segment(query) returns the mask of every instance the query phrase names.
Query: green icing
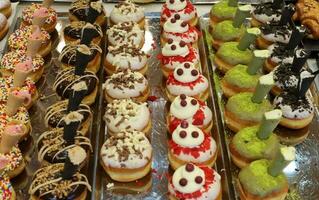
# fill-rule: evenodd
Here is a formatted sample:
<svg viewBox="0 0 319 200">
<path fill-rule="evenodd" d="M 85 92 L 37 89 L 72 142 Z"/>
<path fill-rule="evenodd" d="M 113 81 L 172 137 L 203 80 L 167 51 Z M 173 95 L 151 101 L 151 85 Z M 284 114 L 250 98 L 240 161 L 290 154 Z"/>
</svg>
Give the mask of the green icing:
<svg viewBox="0 0 319 200">
<path fill-rule="evenodd" d="M 239 118 L 243 120 L 247 120 L 256 122 L 260 122 L 264 113 L 271 110 L 272 109 L 272 105 L 270 103 L 267 99 L 264 99 L 261 104 L 255 103 L 254 104 L 251 100 L 252 95 L 253 97 L 253 93 L 245 92 L 244 93 L 240 93 L 235 95 L 230 98 L 229 99 L 226 105 L 227 110 L 231 112 L 237 116 Z"/>
<path fill-rule="evenodd" d="M 223 0 L 218 3 L 212 6 L 212 8 L 210 12 L 212 16 L 215 16 L 222 20 L 231 19 L 233 19 L 235 15 L 237 8 L 238 7 L 232 7 L 228 6 L 228 2 L 227 0 Z"/>
<path fill-rule="evenodd" d="M 248 74 L 247 71 L 248 66 L 239 64 L 240 65 L 237 65 L 228 71 L 227 72 L 224 77 L 224 80 L 232 85 L 242 88 L 254 88 L 257 84 L 258 80 L 261 75 L 260 74 L 252 75 Z"/>
<path fill-rule="evenodd" d="M 234 136 L 233 141 L 232 141 L 237 152 L 238 152 L 243 156 L 249 159 L 254 160 L 266 158 L 273 158 L 273 157 L 277 151 L 279 146 L 279 141 L 276 135 L 275 134 L 271 134 L 269 138 L 265 140 L 261 140 L 257 137 L 257 133 L 259 126 L 251 126 L 253 127 L 248 127 L 241 130 Z"/>
<path fill-rule="evenodd" d="M 252 54 L 253 55 L 251 51 L 247 49 L 244 51 L 242 51 L 237 48 L 238 42 L 226 42 L 218 49 L 217 54 L 219 57 L 228 63 L 233 65 L 242 64 L 247 65 L 251 62 L 252 58 Z"/>
<path fill-rule="evenodd" d="M 275 192 L 279 191 L 284 188 L 287 183 L 286 177 L 283 173 L 276 177 L 274 177 L 268 174 L 268 169 L 270 162 L 267 160 L 263 159 L 256 161 L 252 162 L 249 166 L 241 170 L 238 176 L 239 179 L 241 184 L 245 190 L 254 195 L 257 195 L 261 197 L 267 196 L 273 192 Z"/>
<path fill-rule="evenodd" d="M 245 27 L 243 25 L 239 28 L 234 27 L 233 25 L 233 21 L 229 20 L 225 20 L 217 24 L 214 28 L 212 34 L 213 38 L 216 39 L 221 40 L 226 42 L 230 41 L 235 40 L 242 37 L 245 31 Z"/>
</svg>

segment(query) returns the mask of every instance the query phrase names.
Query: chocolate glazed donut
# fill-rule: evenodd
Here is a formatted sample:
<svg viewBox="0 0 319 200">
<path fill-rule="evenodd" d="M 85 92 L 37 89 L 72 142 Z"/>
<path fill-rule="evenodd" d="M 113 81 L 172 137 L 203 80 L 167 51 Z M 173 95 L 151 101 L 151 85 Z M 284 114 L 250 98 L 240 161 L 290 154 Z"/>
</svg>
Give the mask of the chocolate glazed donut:
<svg viewBox="0 0 319 200">
<path fill-rule="evenodd" d="M 102 5 L 100 2 L 84 0 L 79 0 L 77 1 L 76 1 L 71 4 L 71 8 L 69 10 L 70 14 L 74 15 L 79 21 L 86 21 L 91 23 L 95 23 L 95 22 L 99 15 L 100 16 L 104 16 L 104 10 Z"/>
<path fill-rule="evenodd" d="M 65 27 L 63 33 L 64 31 L 64 35 L 68 37 L 74 39 L 72 40 L 77 40 L 82 38 L 82 30 L 87 24 L 91 24 L 83 21 L 75 21 Z M 94 25 L 90 26 L 90 30 L 91 34 L 95 37 L 101 37 L 103 36 L 103 32 L 101 28 L 98 24 L 92 24 Z"/>
</svg>

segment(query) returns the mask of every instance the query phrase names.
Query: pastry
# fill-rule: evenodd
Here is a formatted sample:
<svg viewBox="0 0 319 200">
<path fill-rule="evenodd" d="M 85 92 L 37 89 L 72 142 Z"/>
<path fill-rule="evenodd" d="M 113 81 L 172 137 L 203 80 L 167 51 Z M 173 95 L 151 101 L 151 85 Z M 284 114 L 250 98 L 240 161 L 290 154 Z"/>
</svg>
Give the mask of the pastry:
<svg viewBox="0 0 319 200">
<path fill-rule="evenodd" d="M 271 200 L 284 200 L 288 192 L 288 182 L 286 177 L 282 171 L 289 163 L 295 159 L 295 149 L 292 147 L 282 147 L 279 152 L 275 159 L 271 161 L 264 159 L 258 160 L 251 163 L 246 167 L 241 170 L 238 175 L 237 187 L 239 194 L 241 200 Z"/>
<path fill-rule="evenodd" d="M 210 92 L 209 93 L 208 81 L 206 77 L 201 74 L 200 73 L 195 67 L 192 63 L 186 63 L 180 65 L 175 68 L 173 73 L 170 73 L 167 79 L 166 83 L 166 87 L 165 91 L 166 95 L 171 102 L 174 101 L 175 97 L 184 94 L 188 96 L 190 96 L 202 101 L 206 101 L 209 96 Z"/>
<path fill-rule="evenodd" d="M 110 135 L 115 135 L 119 132 L 123 130 L 131 130 L 129 131 L 135 130 L 140 131 L 147 135 L 150 133 L 152 127 L 151 120 L 151 114 L 149 109 L 147 103 L 136 102 L 130 99 L 123 99 L 119 100 L 115 99 L 115 100 L 108 104 L 107 105 L 104 117 L 105 123 L 106 121 L 107 130 Z"/>
<path fill-rule="evenodd" d="M 0 42 L 7 34 L 9 29 L 9 25 L 6 17 L 1 13 L 0 14 Z"/>
<path fill-rule="evenodd" d="M 210 11 L 210 26 L 213 28 L 215 24 L 225 20 L 230 20 L 234 19 L 238 4 L 237 0 L 222 0 L 217 3 L 213 5 Z"/>
<path fill-rule="evenodd" d="M 193 47 L 189 44 L 183 41 L 175 41 L 169 38 L 167 42 L 162 49 L 161 54 L 159 54 L 158 58 L 160 59 L 161 63 L 161 69 L 165 77 L 168 77 L 169 74 L 173 72 L 176 67 L 187 62 L 188 62 L 192 63 L 197 69 L 199 65 L 199 55 L 198 50 Z"/>
<path fill-rule="evenodd" d="M 122 2 L 119 2 L 112 10 L 110 14 L 110 21 L 112 25 L 118 24 L 123 22 L 127 22 L 131 21 L 136 23 L 138 24 L 140 28 L 144 30 L 145 26 L 145 19 L 144 12 L 144 8 L 140 6 L 135 4 L 131 1 L 130 0 L 126 0 Z"/>
<path fill-rule="evenodd" d="M 277 23 L 279 22 L 281 18 L 282 8 L 284 5 L 283 0 L 274 0 L 273 2 L 261 3 L 254 6 L 253 5 L 253 9 L 251 13 L 252 14 L 251 25 L 255 27 L 259 27 L 269 22 L 272 23 Z"/>
<path fill-rule="evenodd" d="M 250 28 L 248 29 L 247 29 L 244 35 L 239 42 L 227 42 L 221 45 L 220 47 L 214 56 L 213 61 L 216 67 L 223 73 L 225 73 L 230 69 L 235 66 L 239 64 L 247 65 L 251 62 L 252 56 L 252 52 L 247 48 L 249 47 L 251 43 L 253 43 L 260 31 L 258 28 Z"/>
<path fill-rule="evenodd" d="M 147 100 L 150 93 L 150 87 L 147 80 L 141 73 L 137 72 L 133 72 L 129 70 L 125 70 L 114 74 L 107 79 L 103 86 L 104 90 L 104 93 L 106 101 L 110 103 L 111 102 L 116 99 L 125 99 L 130 98 L 136 101 L 137 102 L 144 102 Z"/>
<path fill-rule="evenodd" d="M 108 52 L 104 61 L 104 66 L 105 70 L 108 75 L 111 75 L 117 72 L 122 71 L 127 69 L 141 73 L 144 76 L 148 69 L 147 61 L 148 59 L 146 53 L 140 49 L 135 46 L 130 45 L 126 44 L 121 44 L 119 45 L 114 46 L 110 46 L 109 45 Z"/>
<path fill-rule="evenodd" d="M 163 5 L 161 12 L 161 17 L 160 21 L 162 26 L 171 17 L 176 15 L 174 14 L 178 14 L 180 17 L 180 19 L 186 22 L 191 26 L 196 26 L 198 22 L 198 18 L 197 11 L 195 7 L 191 2 L 190 0 L 166 0 L 166 1 Z"/>
<path fill-rule="evenodd" d="M 263 114 L 268 111 L 272 109 L 272 105 L 270 103 L 265 97 L 267 95 L 274 83 L 272 75 L 265 75 L 260 77 L 254 93 L 247 92 L 239 93 L 229 98 L 226 104 L 225 109 L 225 119 L 227 127 L 233 131 L 237 132 L 245 127 L 257 125 L 262 119 Z"/>
<path fill-rule="evenodd" d="M 47 32 L 52 33 L 55 29 L 55 27 L 57 23 L 57 15 L 56 11 L 52 8 L 48 7 L 45 7 L 45 5 L 32 3 L 32 4 L 23 9 L 22 13 L 23 25 L 25 26 L 32 25 L 34 21 L 34 13 L 37 11 L 41 10 L 46 13 L 47 13 L 48 17 L 46 19 L 44 24 L 42 28 L 44 28 Z"/>
<path fill-rule="evenodd" d="M 211 32 L 212 38 L 212 44 L 215 49 L 219 49 L 222 44 L 226 42 L 235 41 L 239 41 L 242 36 L 244 35 L 245 31 L 245 25 L 243 25 L 243 24 L 246 19 L 246 18 L 250 16 L 250 12 L 252 7 L 249 5 L 244 5 L 246 6 L 242 6 L 238 7 L 235 16 L 236 17 L 232 20 L 225 20 L 218 23 L 214 25 L 214 27 Z"/>
<path fill-rule="evenodd" d="M 101 28 L 98 24 L 92 24 L 88 22 L 80 21 L 74 21 L 69 24 L 63 29 L 63 33 L 66 43 L 79 44 L 84 44 L 88 45 L 92 43 L 98 45 L 100 45 L 101 40 L 103 36 L 103 32 Z"/>
<path fill-rule="evenodd" d="M 67 44 L 62 50 L 59 56 L 59 60 L 62 64 L 62 66 L 65 70 L 65 68 L 75 67 L 77 59 L 76 54 L 78 48 L 85 49 L 86 51 L 90 51 L 90 55 L 86 70 L 96 73 L 98 72 L 100 67 L 102 50 L 98 45 L 94 44 L 90 44 L 89 46 L 82 44 Z"/>
<path fill-rule="evenodd" d="M 85 150 L 78 146 L 76 146 L 67 150 L 68 157 L 65 163 L 61 163 L 49 165 L 45 167 L 41 168 L 35 172 L 29 190 L 30 198 L 31 200 L 60 199 L 66 199 L 85 200 L 87 196 L 88 190 L 91 191 L 91 187 L 86 176 L 78 171 L 79 166 L 86 160 L 87 156 Z"/>
<path fill-rule="evenodd" d="M 169 178 L 168 189 L 168 200 L 180 200 L 184 199 L 186 200 L 197 199 L 221 200 L 222 198 L 221 178 L 219 174 L 215 170 L 210 167 L 204 165 L 200 166 L 195 165 L 191 163 L 186 164 L 180 167 L 174 172 L 173 176 Z"/>
<path fill-rule="evenodd" d="M 83 0 L 76 0 L 71 3 L 71 6 L 69 10 L 69 18 L 71 22 L 74 21 L 84 21 L 89 22 L 93 24 L 95 23 L 101 26 L 105 25 L 105 13 L 104 8 L 101 2 L 97 1 Z"/>
<path fill-rule="evenodd" d="M 191 26 L 186 22 L 181 19 L 179 14 L 175 14 L 175 15 L 171 17 L 164 23 L 163 28 L 160 39 L 161 41 L 161 45 L 164 46 L 168 41 L 170 39 L 177 42 L 183 41 L 187 43 L 188 44 L 192 44 L 196 49 L 198 40 L 200 33 L 197 29 L 196 27 Z"/>
<path fill-rule="evenodd" d="M 281 110 L 275 110 L 264 113 L 263 118 L 260 125 L 248 127 L 242 129 L 234 136 L 229 144 L 230 153 L 232 160 L 238 168 L 243 168 L 247 166 L 252 162 L 256 160 L 263 159 L 269 159 L 273 158 L 278 150 L 280 145 L 278 137 L 273 132 L 279 122 L 281 118 L 282 114 Z"/>
<path fill-rule="evenodd" d="M 150 143 L 146 137 L 143 132 L 135 131 L 127 131 L 129 130 L 120 132 L 115 135 L 108 138 L 103 145 L 100 153 L 101 159 L 101 163 L 103 167 L 106 172 L 113 180 L 121 182 L 129 182 L 137 180 L 145 176 L 149 173 L 151 169 L 152 159 L 152 147 Z"/>
<path fill-rule="evenodd" d="M 107 38 L 110 46 L 115 46 L 120 45 L 120 46 L 129 44 L 135 46 L 139 48 L 142 48 L 144 44 L 144 37 L 145 33 L 143 29 L 142 30 L 136 22 L 129 21 L 127 22 L 122 22 L 115 25 L 114 25 L 107 30 Z"/>
<path fill-rule="evenodd" d="M 1 176 L 0 179 L 0 199 L 5 200 L 16 200 L 16 194 L 10 182 L 9 178 L 8 178 L 5 176 Z"/>
<path fill-rule="evenodd" d="M 187 127 L 183 126 L 185 124 L 179 124 L 172 134 L 172 138 L 169 142 L 169 148 L 168 157 L 171 167 L 175 170 L 181 166 L 188 163 L 193 163 L 199 165 L 203 165 L 211 167 L 213 166 L 216 160 L 217 156 L 217 146 L 215 141 L 208 133 L 204 133 L 201 129 L 191 124 L 190 123 Z"/>
<path fill-rule="evenodd" d="M 10 0 L 2 0 L 0 3 L 0 13 L 4 15 L 7 19 L 8 18 L 11 16 L 12 10 L 11 4 Z"/>
<path fill-rule="evenodd" d="M 171 103 L 169 112 L 166 117 L 166 122 L 169 133 L 173 133 L 177 126 L 182 123 L 186 126 L 190 124 L 194 125 L 200 128 L 206 133 L 210 133 L 213 124 L 212 119 L 212 113 L 209 107 L 203 102 L 194 98 L 187 96 L 183 94 L 175 98 L 175 100 Z"/>
<path fill-rule="evenodd" d="M 235 94 L 243 92 L 254 92 L 259 78 L 261 75 L 260 70 L 264 64 L 264 60 L 269 56 L 269 51 L 267 50 L 255 50 L 253 53 L 253 57 L 249 65 L 248 66 L 239 64 L 227 71 L 225 75 L 221 80 L 221 86 L 223 93 L 224 96 L 228 98 L 235 95 Z"/>
</svg>

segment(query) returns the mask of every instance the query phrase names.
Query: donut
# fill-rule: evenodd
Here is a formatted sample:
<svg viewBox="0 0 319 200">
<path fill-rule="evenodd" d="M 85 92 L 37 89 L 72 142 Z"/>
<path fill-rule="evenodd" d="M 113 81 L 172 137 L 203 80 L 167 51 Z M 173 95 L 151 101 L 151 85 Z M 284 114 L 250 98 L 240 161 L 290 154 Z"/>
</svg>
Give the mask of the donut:
<svg viewBox="0 0 319 200">
<path fill-rule="evenodd" d="M 143 29 L 142 30 L 136 22 L 129 21 L 127 22 L 122 22 L 115 25 L 114 25 L 107 30 L 107 37 L 109 44 L 109 45 L 114 46 L 120 45 L 120 46 L 129 44 L 135 46 L 139 48 L 142 48 L 144 44 L 145 39 L 144 37 L 145 33 Z"/>
<path fill-rule="evenodd" d="M 191 26 L 186 22 L 181 19 L 180 18 L 179 14 L 175 14 L 175 15 L 171 17 L 164 23 L 163 28 L 160 39 L 161 41 L 161 45 L 164 46 L 168 41 L 170 39 L 177 42 L 183 41 L 189 44 L 192 44 L 195 49 L 199 45 L 197 44 L 200 33 L 196 28 L 196 27 Z"/>
<path fill-rule="evenodd" d="M 216 160 L 217 156 L 217 146 L 215 141 L 209 134 L 205 133 L 199 128 L 189 123 L 187 127 L 185 124 L 181 123 L 177 127 L 172 134 L 172 138 L 169 142 L 169 148 L 168 157 L 171 167 L 175 170 L 181 166 L 190 162 L 199 165 L 205 165 L 211 167 L 213 166 Z"/>
<path fill-rule="evenodd" d="M 260 49 L 266 49 L 275 42 L 283 44 L 288 44 L 289 41 L 292 34 L 292 28 L 288 25 L 274 25 L 266 24 L 260 27 L 261 33 L 261 34 L 256 40 L 256 46 Z"/>
<path fill-rule="evenodd" d="M 89 105 L 94 104 L 97 93 L 97 87 L 99 80 L 96 75 L 92 72 L 88 71 L 85 71 L 83 75 L 75 75 L 74 73 L 75 69 L 73 68 L 67 68 L 62 70 L 57 74 L 56 79 L 53 85 L 53 88 L 57 95 L 63 99 L 67 99 L 74 91 L 74 85 L 75 85 L 80 82 L 84 81 L 86 85 L 86 95 L 82 101 L 85 104 Z"/>
<path fill-rule="evenodd" d="M 69 18 L 71 22 L 74 21 L 86 21 L 91 23 L 95 23 L 101 26 L 105 25 L 105 13 L 104 8 L 101 2 L 97 1 L 83 0 L 76 0 L 71 3 L 71 6 L 69 10 Z"/>
<path fill-rule="evenodd" d="M 104 117 L 105 123 L 106 121 L 107 130 L 110 135 L 115 135 L 122 130 L 131 130 L 129 131 L 135 130 L 140 131 L 147 135 L 150 133 L 152 127 L 151 122 L 151 114 L 149 109 L 147 103 L 136 102 L 130 99 L 126 99 L 116 100 L 115 100 L 108 104 L 107 105 Z"/>
<path fill-rule="evenodd" d="M 16 194 L 10 182 L 9 178 L 5 176 L 1 176 L 0 179 L 0 199 L 5 200 L 15 200 L 16 198 Z"/>
<path fill-rule="evenodd" d="M 200 63 L 198 50 L 193 47 L 189 44 L 183 41 L 176 42 L 171 39 L 168 39 L 167 43 L 163 46 L 161 53 L 158 57 L 160 59 L 161 63 L 161 69 L 165 77 L 168 77 L 169 74 L 174 71 L 175 68 L 183 63 L 188 62 L 193 63 L 196 68 L 198 68 Z"/>
<path fill-rule="evenodd" d="M 194 98 L 186 96 L 187 95 L 182 94 L 182 95 L 177 96 L 173 102 L 171 103 L 169 112 L 166 117 L 167 127 L 169 133 L 173 133 L 177 126 L 182 123 L 187 124 L 191 124 L 196 126 L 200 128 L 206 133 L 210 133 L 213 124 L 212 119 L 212 113 L 209 107 L 203 102 Z"/>
<path fill-rule="evenodd" d="M 26 165 L 22 154 L 20 150 L 17 146 L 15 146 L 11 148 L 10 152 L 3 154 L 4 153 L 0 153 L 0 157 L 2 157 L 10 161 L 8 165 L 4 168 L 4 171 L 9 178 L 11 179 L 17 176 L 22 173 L 25 168 Z"/>
<path fill-rule="evenodd" d="M 191 26 L 196 26 L 198 22 L 198 18 L 197 11 L 193 4 L 188 0 L 166 0 L 166 1 L 163 5 L 161 12 L 161 17 L 160 21 L 162 26 L 168 19 L 176 14 L 178 14 L 179 15 L 181 20 L 185 21 Z"/>
<path fill-rule="evenodd" d="M 115 99 L 125 99 L 130 98 L 136 101 L 137 102 L 144 102 L 147 100 L 150 93 L 150 88 L 149 84 L 147 80 L 141 73 L 137 72 L 133 72 L 129 70 L 125 70 L 114 74 L 108 78 L 104 84 L 104 93 L 106 101 L 110 103 L 111 102 Z"/>
<path fill-rule="evenodd" d="M 115 5 L 110 14 L 110 19 L 111 25 L 114 25 L 119 23 L 132 21 L 138 24 L 140 28 L 144 30 L 145 26 L 145 21 L 144 8 L 139 6 L 139 5 L 134 4 L 132 1 L 126 0 L 122 2 L 120 2 L 116 5 Z"/>
<path fill-rule="evenodd" d="M 269 22 L 273 23 L 277 23 L 279 22 L 281 18 L 282 10 L 281 8 L 276 8 L 273 4 L 274 3 L 263 3 L 255 5 L 254 4 L 251 14 L 252 14 L 252 18 L 250 22 L 253 27 L 259 27 Z"/>
<path fill-rule="evenodd" d="M 69 115 L 68 106 L 68 100 L 63 100 L 65 101 L 59 101 L 52 105 L 47 108 L 46 111 L 44 118 L 45 124 L 48 127 L 53 128 L 57 128 L 64 127 L 66 123 L 65 121 L 65 117 L 68 113 Z M 89 106 L 85 104 L 80 104 L 79 107 L 75 112 L 82 115 L 83 117 L 82 121 L 81 119 L 80 127 L 77 129 L 82 132 L 82 135 L 87 135 L 92 122 L 92 115 L 93 115 Z"/>
<path fill-rule="evenodd" d="M 121 44 L 123 45 L 110 46 L 104 62 L 104 67 L 107 74 L 111 75 L 119 71 L 122 71 L 127 69 L 141 73 L 143 75 L 147 72 L 148 68 L 147 61 L 148 59 L 146 53 L 137 47 L 126 44 Z"/>
<path fill-rule="evenodd" d="M 98 72 L 100 67 L 102 50 L 99 46 L 95 44 L 91 44 L 87 46 L 83 44 L 67 44 L 62 50 L 59 56 L 59 60 L 62 64 L 62 68 L 74 68 L 76 63 L 76 51 L 78 47 L 84 48 L 91 52 L 91 53 L 88 64 L 86 69 L 91 72 L 96 73 Z"/>
<path fill-rule="evenodd" d="M 228 5 L 228 0 L 222 0 L 217 3 L 213 5 L 211 9 L 209 14 L 210 16 L 210 26 L 213 28 L 215 24 L 225 20 L 232 20 L 235 16 L 237 8 L 237 6 L 232 6 Z"/>
<path fill-rule="evenodd" d="M 9 25 L 6 17 L 1 13 L 0 14 L 0 41 L 5 37 L 9 29 Z"/>
<path fill-rule="evenodd" d="M 221 178 L 219 174 L 215 170 L 210 167 L 203 165 L 198 166 L 191 163 L 187 163 L 187 164 L 180 167 L 174 172 L 173 176 L 169 178 L 168 187 L 168 199 L 171 200 L 190 199 L 213 200 L 222 200 L 222 193 Z"/>
<path fill-rule="evenodd" d="M 14 51 L 15 50 L 27 50 L 27 46 L 29 37 L 32 35 L 33 27 L 34 26 L 23 26 L 19 28 L 13 33 L 9 36 L 8 43 L 10 50 Z M 51 37 L 47 31 L 45 31 L 42 27 L 41 32 L 41 37 L 42 43 L 37 53 L 43 57 L 45 57 L 47 55 L 51 52 Z"/>
<path fill-rule="evenodd" d="M 174 69 L 174 72 L 169 75 L 166 82 L 166 89 L 165 91 L 166 95 L 171 102 L 174 101 L 175 97 L 179 95 L 184 94 L 188 96 L 190 96 L 202 101 L 206 101 L 209 96 L 210 92 L 209 93 L 208 81 L 206 77 L 201 74 L 200 73 L 195 67 L 192 63 L 186 62 L 185 63 L 178 66 Z"/>
<path fill-rule="evenodd" d="M 38 10 L 44 6 L 42 4 L 38 4 L 32 3 L 32 4 L 23 9 L 22 13 L 23 25 L 28 26 L 28 25 L 32 25 L 33 15 L 36 10 Z M 47 8 L 48 14 L 48 16 L 43 27 L 47 32 L 52 33 L 55 29 L 56 23 L 57 25 L 57 15 L 56 11 L 52 8 Z"/>
<path fill-rule="evenodd" d="M 12 9 L 10 0 L 2 0 L 0 3 L 0 13 L 4 15 L 7 19 L 8 18 L 10 17 L 12 13 Z M 1 29 L 2 31 L 2 28 Z"/>
<path fill-rule="evenodd" d="M 295 49 L 287 49 L 285 45 L 281 45 L 281 44 L 276 43 L 269 46 L 268 49 L 270 52 L 270 57 L 265 61 L 264 70 L 267 72 L 271 72 L 277 65 L 284 64 L 292 64 L 293 62 L 294 55 L 295 51 Z"/>
<path fill-rule="evenodd" d="M 44 66 L 45 62 L 43 58 L 38 54 L 36 54 L 34 58 L 33 56 L 32 58 L 28 56 L 25 50 L 15 50 L 17 51 L 12 51 L 5 54 L 3 56 L 1 60 L 0 73 L 1 71 L 2 76 L 11 76 L 14 74 L 15 70 L 15 66 L 19 63 L 27 62 L 27 61 L 32 59 L 32 63 L 33 67 L 31 72 L 28 77 L 34 82 L 36 82 L 40 79 L 42 75 L 44 70 Z"/>
<path fill-rule="evenodd" d="M 100 45 L 101 40 L 103 36 L 103 32 L 101 27 L 97 24 L 92 24 L 88 22 L 82 21 L 74 21 L 67 25 L 66 25 L 63 31 L 64 38 L 67 44 L 68 43 L 79 44 L 80 42 L 83 44 L 80 39 L 85 38 L 92 39 L 90 43 L 97 44 L 95 45 Z M 82 36 L 82 34 L 83 30 L 81 29 L 87 30 L 87 35 Z"/>
<path fill-rule="evenodd" d="M 100 153 L 101 159 L 101 163 L 103 167 L 106 172 L 113 180 L 121 182 L 129 182 L 137 180 L 142 178 L 149 173 L 151 169 L 152 159 L 152 147 L 150 143 L 146 137 L 143 132 L 137 131 L 130 131 L 126 130 L 118 133 L 115 135 L 108 138 L 103 145 Z"/>
</svg>

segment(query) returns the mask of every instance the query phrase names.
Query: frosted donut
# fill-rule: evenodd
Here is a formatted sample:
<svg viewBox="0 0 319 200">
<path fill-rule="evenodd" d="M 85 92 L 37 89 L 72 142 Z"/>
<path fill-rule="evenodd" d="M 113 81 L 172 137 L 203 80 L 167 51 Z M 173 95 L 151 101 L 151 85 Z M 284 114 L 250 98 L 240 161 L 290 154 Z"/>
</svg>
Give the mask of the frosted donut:
<svg viewBox="0 0 319 200">
<path fill-rule="evenodd" d="M 274 8 L 273 3 L 261 3 L 263 4 L 253 6 L 252 13 L 251 11 L 252 16 L 252 20 L 251 22 L 253 27 L 258 27 L 269 22 L 274 23 L 276 23 L 280 21 L 281 17 L 282 9 L 280 9 Z"/>
<path fill-rule="evenodd" d="M 204 165 L 212 167 L 216 161 L 217 155 L 217 146 L 215 140 L 210 136 L 194 125 L 190 124 L 181 123 L 174 131 L 172 135 L 172 139 L 169 142 L 169 150 L 168 157 L 170 164 L 174 170 L 185 164 L 189 162 L 201 165 Z"/>
<path fill-rule="evenodd" d="M 205 103 L 198 100 L 194 98 L 186 96 L 187 95 L 182 94 L 182 95 L 176 97 L 175 100 L 171 103 L 170 110 L 166 118 L 168 131 L 171 133 L 175 130 L 178 125 L 182 123 L 186 123 L 194 125 L 202 129 L 204 133 L 209 133 L 212 127 L 212 113 L 210 109 Z"/>
<path fill-rule="evenodd" d="M 266 49 L 272 44 L 276 42 L 284 44 L 288 44 L 289 41 L 292 34 L 292 31 L 290 26 L 288 25 L 274 25 L 266 24 L 260 27 L 261 33 L 261 34 L 256 40 L 256 44 L 258 48 L 262 49 Z"/>
<path fill-rule="evenodd" d="M 5 177 L 6 176 L 1 176 L 0 179 L 0 199 L 5 200 L 16 200 L 16 195 L 14 190 L 10 182 L 9 178 Z"/>
<path fill-rule="evenodd" d="M 277 65 L 282 64 L 292 64 L 293 62 L 294 55 L 295 49 L 290 49 L 292 50 L 287 49 L 285 45 L 281 45 L 276 43 L 269 46 L 268 49 L 270 53 L 270 57 L 265 61 L 265 68 L 264 66 L 265 71 L 269 72 L 273 70 Z"/>
<path fill-rule="evenodd" d="M 143 51 L 138 48 L 133 46 L 128 46 L 127 44 L 125 45 L 119 45 L 112 47 L 110 46 L 104 62 L 104 66 L 107 73 L 107 74 L 111 75 L 117 72 L 118 71 L 122 71 L 127 69 L 138 72 L 144 75 L 147 71 L 148 68 L 147 63 L 147 55 Z"/>
<path fill-rule="evenodd" d="M 129 44 L 142 48 L 144 44 L 144 30 L 140 28 L 138 24 L 135 22 L 130 22 L 132 21 L 128 22 L 122 22 L 115 25 L 111 27 L 107 30 L 107 37 L 110 44 L 110 45 L 114 46 L 119 45 L 125 45 Z"/>
<path fill-rule="evenodd" d="M 1 12 L 0 15 L 0 41 L 5 37 L 9 29 L 9 27 L 7 19 Z"/>
<path fill-rule="evenodd" d="M 11 16 L 12 12 L 11 4 L 10 0 L 1 0 L 0 3 L 0 13 L 4 15 L 7 19 L 8 18 Z"/>
<path fill-rule="evenodd" d="M 146 137 L 143 132 L 135 131 L 123 131 L 107 139 L 103 145 L 100 153 L 101 159 L 101 163 L 103 167 L 106 172 L 113 180 L 121 182 L 129 182 L 140 179 L 145 176 L 149 173 L 151 169 L 152 153 L 152 147 L 150 143 Z"/>
<path fill-rule="evenodd" d="M 2 158 L 2 157 L 8 160 L 9 160 L 9 164 L 4 168 L 4 171 L 9 178 L 11 179 L 19 175 L 24 170 L 25 166 L 26 165 L 21 152 L 19 148 L 16 145 L 14 148 L 13 146 L 9 153 L 4 154 L 0 153 L 0 158 Z"/>
<path fill-rule="evenodd" d="M 106 110 L 104 117 L 107 127 L 107 131 L 112 135 L 116 134 L 122 130 L 135 130 L 143 132 L 146 136 L 150 132 L 151 128 L 151 120 L 150 111 L 146 103 L 136 102 L 130 99 L 124 99 L 120 100 L 115 100 L 107 105 Z"/>
<path fill-rule="evenodd" d="M 141 73 L 137 72 L 133 72 L 129 70 L 125 70 L 114 74 L 105 81 L 103 88 L 104 88 L 105 98 L 107 102 L 111 102 L 115 99 L 125 99 L 129 98 L 133 99 L 137 102 L 144 102 L 146 101 L 148 97 L 150 92 L 150 88 L 147 80 Z"/>
<path fill-rule="evenodd" d="M 176 14 L 178 14 L 179 15 L 181 20 L 185 21 L 191 26 L 196 26 L 198 22 L 197 10 L 191 2 L 192 1 L 186 0 L 166 0 L 166 2 L 163 6 L 161 12 L 161 24 L 163 25 L 168 19 Z"/>
<path fill-rule="evenodd" d="M 174 69 L 174 72 L 169 75 L 166 82 L 166 89 L 165 91 L 167 96 L 171 102 L 174 101 L 175 97 L 182 94 L 193 97 L 202 101 L 206 101 L 209 96 L 209 92 L 208 81 L 205 76 L 204 76 L 196 69 L 192 63 L 186 62 L 185 63 L 178 66 Z"/>
<path fill-rule="evenodd" d="M 198 51 L 189 44 L 183 41 L 177 42 L 179 41 L 173 41 L 172 39 L 168 39 L 167 43 L 166 43 L 162 49 L 161 53 L 158 58 L 160 59 L 161 63 L 161 69 L 165 77 L 168 77 L 169 74 L 174 71 L 175 68 L 186 62 L 194 63 L 192 64 L 197 68 L 199 64 L 199 55 Z"/>
<path fill-rule="evenodd" d="M 170 177 L 168 185 L 169 200 L 179 200 L 183 199 L 192 200 L 198 199 L 203 200 L 222 200 L 221 178 L 219 174 L 215 170 L 210 167 L 206 166 L 197 166 L 193 164 L 189 163 L 182 166 L 177 169 L 174 173 L 172 177 Z"/>
</svg>

